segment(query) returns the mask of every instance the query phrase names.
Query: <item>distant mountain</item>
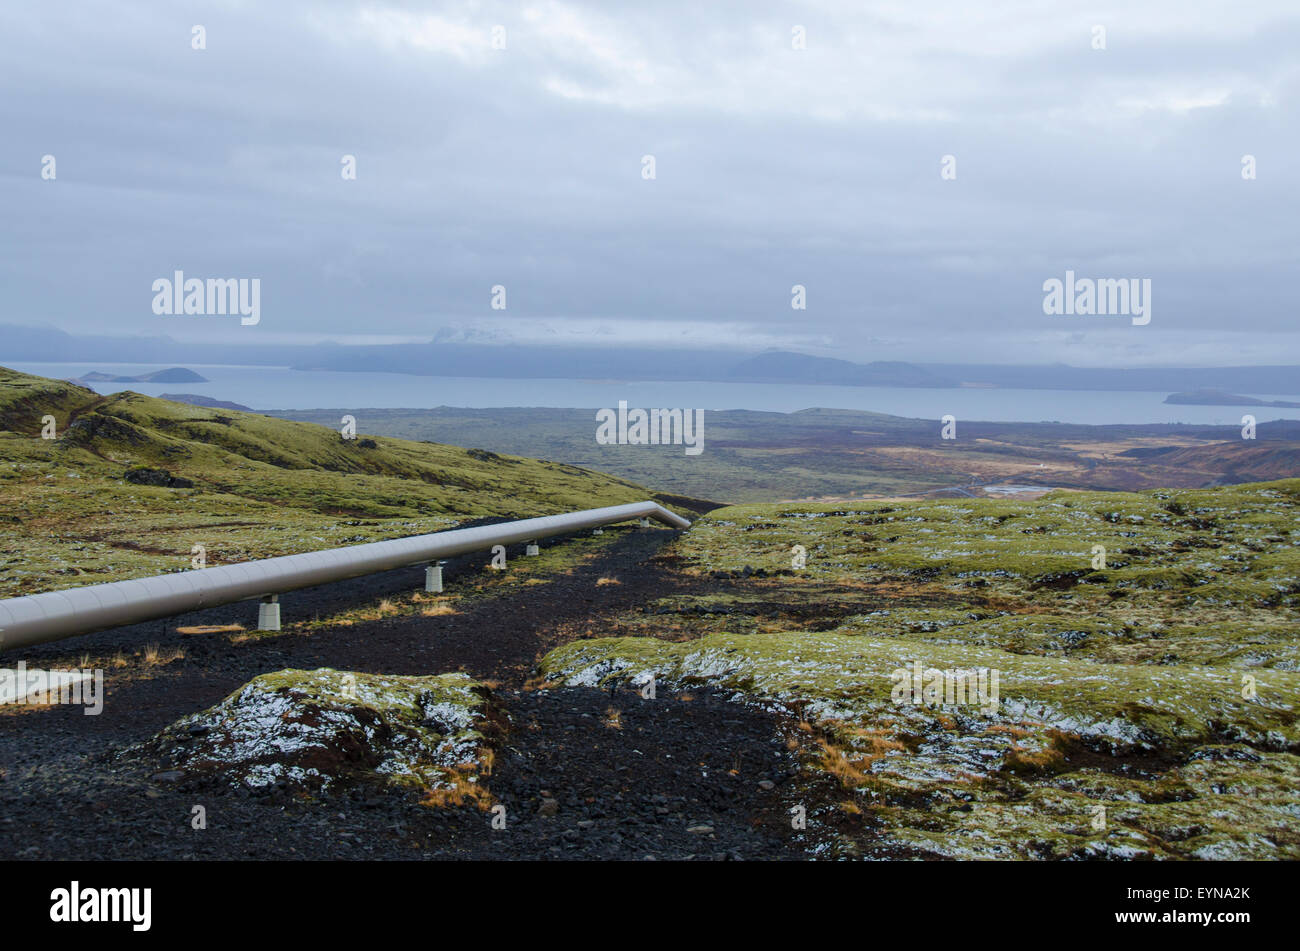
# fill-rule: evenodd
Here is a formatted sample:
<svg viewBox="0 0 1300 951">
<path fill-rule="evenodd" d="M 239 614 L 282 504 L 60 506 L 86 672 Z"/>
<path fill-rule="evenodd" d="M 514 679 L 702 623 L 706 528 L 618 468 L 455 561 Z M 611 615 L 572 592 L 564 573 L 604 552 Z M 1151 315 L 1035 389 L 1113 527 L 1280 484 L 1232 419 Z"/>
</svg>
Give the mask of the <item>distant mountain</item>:
<svg viewBox="0 0 1300 951">
<path fill-rule="evenodd" d="M 443 343 L 422 345 L 333 348 L 319 353 L 312 362 L 299 364 L 295 369 L 321 369 L 487 377 L 712 381 L 725 382 L 766 382 L 871 386 L 922 386 L 945 387 L 958 385 L 956 378 L 902 362 L 856 363 L 844 360 L 774 350 L 756 355 L 726 351 L 567 347 Z"/>
<path fill-rule="evenodd" d="M 35 327 L 0 323 L 0 364 L 23 362 L 59 363 L 80 362 L 103 365 L 110 363 L 172 365 L 195 363 L 284 366 L 301 360 L 317 348 L 311 346 L 266 344 L 250 345 L 207 343 L 200 345 L 182 343 L 164 335 L 116 335 L 70 334 L 52 327 Z M 159 329 L 166 328 L 168 318 L 159 318 Z"/>
<path fill-rule="evenodd" d="M 1065 365 L 976 365 L 854 361 L 782 351 L 755 352 L 738 339 L 735 350 L 656 349 L 645 347 L 527 345 L 506 343 L 498 332 L 437 330 L 431 343 L 371 345 L 311 344 L 185 344 L 163 336 L 76 336 L 55 329 L 0 325 L 0 362 L 176 364 L 195 362 L 237 365 L 290 366 L 294 369 L 399 373 L 424 376 L 462 376 L 513 379 L 572 379 L 749 382 L 924 387 L 979 386 L 1017 389 L 1188 392 L 1211 389 L 1231 393 L 1300 394 L 1300 367 L 1283 365 L 1191 368 L 1090 368 Z"/>
<path fill-rule="evenodd" d="M 319 347 L 293 365 L 295 369 L 402 373 L 424 376 L 456 376 L 519 379 L 716 380 L 725 379 L 725 369 L 746 355 L 715 351 L 667 351 L 623 348 L 432 343 L 424 344 Z"/>
<path fill-rule="evenodd" d="M 856 386 L 951 387 L 959 384 L 952 377 L 940 375 L 906 362 L 874 362 L 863 364 L 832 358 L 819 357 L 783 351 L 772 351 L 735 363 L 728 372 L 729 379 L 740 382 L 815 383 Z"/>
</svg>

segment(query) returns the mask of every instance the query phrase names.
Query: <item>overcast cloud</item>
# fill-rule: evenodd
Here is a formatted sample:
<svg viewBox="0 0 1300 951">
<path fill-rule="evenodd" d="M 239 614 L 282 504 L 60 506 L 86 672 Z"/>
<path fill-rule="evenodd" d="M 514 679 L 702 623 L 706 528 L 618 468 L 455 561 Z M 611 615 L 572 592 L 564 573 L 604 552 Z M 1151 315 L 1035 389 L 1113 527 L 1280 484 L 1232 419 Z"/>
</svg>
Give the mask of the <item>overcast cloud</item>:
<svg viewBox="0 0 1300 951">
<path fill-rule="evenodd" d="M 1300 362 L 1297 304 L 1300 9 L 1294 1 L 1025 2 L 668 3 L 132 2 L 12 2 L 0 6 L 0 322 L 226 342 L 458 338 L 784 347 L 862 359 L 1008 362 L 1057 360 L 1082 365 Z M 180 269 L 189 276 L 261 278 L 262 322 L 153 315 L 151 283 Z M 1042 282 L 1072 269 L 1083 276 L 1152 279 L 1152 321 L 1044 316 Z M 791 285 L 807 286 L 807 311 L 790 310 Z M 508 310 L 490 310 L 490 287 L 507 287 Z M 957 180 L 940 179 L 942 156 L 956 156 Z M 1242 155 L 1256 156 L 1258 179 L 1242 179 Z M 356 155 L 357 180 L 342 179 L 340 159 Z M 42 180 L 42 156 L 56 157 L 57 179 Z M 806 28 L 807 50 L 791 49 L 793 26 Z M 206 50 L 191 49 L 193 25 L 206 28 Z M 656 179 L 641 178 L 645 154 L 656 157 Z M 1093 50 L 1093 26 L 1105 26 L 1106 50 Z M 506 50 L 492 49 L 493 26 L 505 27 Z"/>
</svg>

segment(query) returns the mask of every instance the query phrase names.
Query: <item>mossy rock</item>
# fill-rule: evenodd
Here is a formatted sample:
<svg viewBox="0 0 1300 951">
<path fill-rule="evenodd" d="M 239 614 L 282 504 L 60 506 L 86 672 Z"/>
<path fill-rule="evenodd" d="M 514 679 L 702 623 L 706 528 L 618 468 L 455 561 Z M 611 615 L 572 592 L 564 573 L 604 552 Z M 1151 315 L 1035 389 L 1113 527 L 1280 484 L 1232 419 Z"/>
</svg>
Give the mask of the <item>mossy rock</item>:
<svg viewBox="0 0 1300 951">
<path fill-rule="evenodd" d="M 719 633 L 680 643 L 640 637 L 574 641 L 547 654 L 540 667 L 552 683 L 571 685 L 646 684 L 652 677 L 660 687 L 713 686 L 740 702 L 791 712 L 814 727 L 824 753 L 805 758 L 805 769 L 826 771 L 843 785 L 868 823 L 865 850 L 880 856 L 931 856 L 954 858 L 1300 858 L 1300 838 L 1292 789 L 1300 759 L 1300 673 L 1261 669 L 1252 672 L 1257 692 L 1246 700 L 1240 672 L 1215 667 L 1103 663 L 1072 656 L 1036 656 L 976 645 L 833 631 L 767 634 Z M 918 662 L 940 670 L 997 670 L 999 675 L 997 704 L 898 699 L 894 674 Z M 937 626 L 926 638 L 962 630 L 964 625 Z M 1110 816 L 1100 828 L 1092 827 L 1098 806 Z M 1061 619 L 1043 618 L 1048 629 Z"/>
<path fill-rule="evenodd" d="M 316 795 L 359 783 L 425 791 L 451 788 L 475 781 L 485 754 L 490 727 L 487 689 L 462 673 L 427 676 L 394 676 L 345 672 L 324 668 L 310 671 L 287 669 L 257 677 L 211 708 L 180 720 L 142 745 L 139 752 L 177 782 L 219 782 L 259 789 L 277 788 Z"/>
</svg>

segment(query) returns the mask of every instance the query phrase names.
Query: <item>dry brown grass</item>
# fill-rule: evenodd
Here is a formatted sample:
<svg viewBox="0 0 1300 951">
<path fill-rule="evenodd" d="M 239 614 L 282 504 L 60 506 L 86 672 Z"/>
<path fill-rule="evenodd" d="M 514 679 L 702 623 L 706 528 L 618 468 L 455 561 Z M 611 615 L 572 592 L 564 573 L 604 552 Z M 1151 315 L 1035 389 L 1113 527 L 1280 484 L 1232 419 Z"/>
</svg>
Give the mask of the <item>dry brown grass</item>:
<svg viewBox="0 0 1300 951">
<path fill-rule="evenodd" d="M 621 711 L 613 707 L 608 707 L 605 713 L 604 723 L 606 727 L 617 730 L 621 730 L 623 726 L 621 716 Z"/>
<path fill-rule="evenodd" d="M 600 577 L 596 582 L 596 586 L 620 585 L 621 581 L 616 578 L 608 576 Z"/>
<path fill-rule="evenodd" d="M 422 805 L 432 808 L 457 807 L 465 803 L 472 803 L 481 811 L 487 811 L 493 803 L 492 793 L 477 779 L 491 775 L 495 760 L 494 750 L 484 747 L 477 752 L 477 760 L 459 764 L 451 769 L 448 776 L 449 785 L 429 790 L 421 801 Z"/>
<path fill-rule="evenodd" d="M 889 752 L 906 750 L 905 744 L 889 737 L 889 732 L 885 730 L 860 727 L 847 727 L 840 726 L 838 730 L 839 735 L 851 738 L 854 749 L 859 751 L 862 746 L 866 747 L 866 754 L 873 758 L 877 758 Z"/>
<path fill-rule="evenodd" d="M 343 627 L 352 626 L 360 622 L 381 620 L 390 616 L 407 614 L 412 604 L 406 601 L 384 598 L 377 605 L 343 612 L 337 615 L 322 620 L 330 626 L 339 626 Z M 414 601 L 420 599 L 414 596 L 409 600 Z"/>
<path fill-rule="evenodd" d="M 262 638 L 258 632 L 250 632 L 246 631 L 244 632 L 232 634 L 228 639 L 232 645 L 236 645 L 256 641 Z"/>
<path fill-rule="evenodd" d="M 1005 734 L 1017 739 L 1022 739 L 1032 735 L 1031 731 L 1021 727 L 1010 725 L 994 724 L 986 728 L 985 732 L 995 734 Z"/>
<path fill-rule="evenodd" d="M 858 789 L 868 781 L 869 770 L 872 763 L 892 752 L 902 751 L 907 748 L 903 743 L 891 738 L 887 729 L 854 727 L 836 723 L 838 735 L 848 740 L 846 745 L 821 737 L 817 739 L 818 754 L 816 763 L 820 768 L 838 780 L 843 787 L 850 790 Z M 821 724 L 825 729 L 830 724 Z"/>
<path fill-rule="evenodd" d="M 183 626 L 176 628 L 177 633 L 185 635 L 195 635 L 229 633 L 236 634 L 246 631 L 246 626 L 238 624 L 229 624 L 225 625 L 205 625 Z"/>
<path fill-rule="evenodd" d="M 1039 750 L 1025 750 L 1016 744 L 1003 760 L 1003 769 L 1011 773 L 1024 774 L 1052 774 L 1060 771 L 1066 766 L 1066 757 L 1065 746 L 1068 738 L 1057 731 L 1049 731 L 1049 743 Z"/>
<path fill-rule="evenodd" d="M 867 776 L 865 769 L 874 758 L 870 756 L 858 757 L 851 757 L 842 749 L 823 740 L 819 740 L 818 744 L 822 752 L 818 759 L 819 767 L 839 781 L 842 786 L 851 789 L 857 788 L 865 783 Z"/>
<path fill-rule="evenodd" d="M 185 657 L 185 651 L 179 648 L 162 649 L 157 643 L 146 645 L 141 655 L 142 662 L 146 666 L 161 666 Z"/>
</svg>

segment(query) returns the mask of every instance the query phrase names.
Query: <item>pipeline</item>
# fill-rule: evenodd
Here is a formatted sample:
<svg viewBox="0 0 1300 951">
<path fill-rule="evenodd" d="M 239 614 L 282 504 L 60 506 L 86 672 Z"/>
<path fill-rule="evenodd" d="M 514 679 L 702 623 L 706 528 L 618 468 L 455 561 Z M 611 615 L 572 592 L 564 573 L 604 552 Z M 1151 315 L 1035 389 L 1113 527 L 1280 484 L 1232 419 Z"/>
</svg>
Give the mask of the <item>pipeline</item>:
<svg viewBox="0 0 1300 951">
<path fill-rule="evenodd" d="M 646 501 L 461 529 L 116 582 L 93 585 L 0 600 L 0 651 L 41 643 L 256 598 L 271 598 L 284 592 L 443 559 L 488 548 L 541 539 L 637 518 L 652 518 L 672 528 L 686 529 L 691 522 L 653 502 Z"/>
</svg>

